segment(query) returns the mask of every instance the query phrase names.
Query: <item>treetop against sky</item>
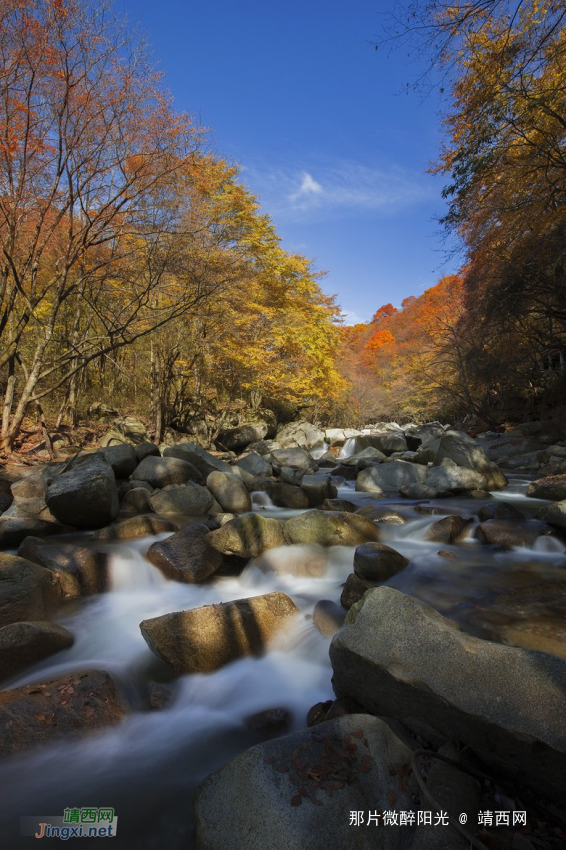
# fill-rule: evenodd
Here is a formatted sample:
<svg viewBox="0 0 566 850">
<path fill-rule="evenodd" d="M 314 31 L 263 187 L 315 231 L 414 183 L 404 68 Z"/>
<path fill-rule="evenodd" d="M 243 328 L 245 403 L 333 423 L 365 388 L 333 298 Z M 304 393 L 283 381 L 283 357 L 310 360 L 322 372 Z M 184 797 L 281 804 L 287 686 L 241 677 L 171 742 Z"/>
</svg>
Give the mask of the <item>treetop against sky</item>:
<svg viewBox="0 0 566 850">
<path fill-rule="evenodd" d="M 457 268 L 459 259 L 447 259 L 437 220 L 447 211 L 441 193 L 445 179 L 425 173 L 438 154 L 441 130 L 437 94 L 423 98 L 406 87 L 420 72 L 419 62 L 411 51 L 374 49 L 393 0 L 356 0 L 346 8 L 339 2 L 290 0 L 282 6 L 267 5 L 257 0 L 222 0 L 210 5 L 181 0 L 163 0 L 158 4 L 144 0 L 123 0 L 116 5 L 145 32 L 179 110 L 187 110 L 209 129 L 214 149 L 240 165 L 243 180 L 272 217 L 286 249 L 314 258 L 317 268 L 329 271 L 322 285 L 327 292 L 336 294 L 349 322 L 368 321 L 379 304 L 391 301 L 398 305 L 407 296 L 420 293 Z"/>
</svg>

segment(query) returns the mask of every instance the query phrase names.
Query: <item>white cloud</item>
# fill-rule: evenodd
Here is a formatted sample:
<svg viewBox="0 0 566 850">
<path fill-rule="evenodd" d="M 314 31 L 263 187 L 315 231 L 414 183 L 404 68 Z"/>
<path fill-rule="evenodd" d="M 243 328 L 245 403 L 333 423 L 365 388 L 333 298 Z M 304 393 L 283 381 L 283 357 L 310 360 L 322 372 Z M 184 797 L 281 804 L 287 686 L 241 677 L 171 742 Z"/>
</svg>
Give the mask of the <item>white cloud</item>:
<svg viewBox="0 0 566 850">
<path fill-rule="evenodd" d="M 322 186 L 307 172 L 302 172 L 302 181 L 298 191 L 289 196 L 289 200 L 293 202 L 312 195 L 316 195 L 323 192 Z"/>
<path fill-rule="evenodd" d="M 367 322 L 367 319 L 362 318 L 355 312 L 350 310 L 342 309 L 341 311 L 342 313 L 344 324 L 348 326 L 353 325 L 365 323 Z"/>
</svg>

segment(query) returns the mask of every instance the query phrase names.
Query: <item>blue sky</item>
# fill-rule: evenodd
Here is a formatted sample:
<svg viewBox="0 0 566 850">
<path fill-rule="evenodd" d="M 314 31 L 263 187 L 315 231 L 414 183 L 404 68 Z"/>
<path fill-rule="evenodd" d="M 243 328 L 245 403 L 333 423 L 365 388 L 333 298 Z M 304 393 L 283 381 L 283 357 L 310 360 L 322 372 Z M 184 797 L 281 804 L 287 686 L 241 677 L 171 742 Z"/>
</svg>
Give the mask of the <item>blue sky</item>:
<svg viewBox="0 0 566 850">
<path fill-rule="evenodd" d="M 285 249 L 314 258 L 316 269 L 329 271 L 321 286 L 330 294 L 336 294 L 348 322 L 369 320 L 377 308 L 388 301 L 398 306 L 404 297 L 418 295 L 444 275 L 456 270 L 457 260 L 447 260 L 437 221 L 445 206 L 440 194 L 445 179 L 424 173 L 437 155 L 442 132 L 436 95 L 424 100 L 406 90 L 419 68 L 402 49 L 390 55 L 374 47 L 383 22 L 383 13 L 393 6 L 389 0 L 353 0 L 348 4 L 334 0 L 288 0 L 279 4 L 256 0 L 200 0 L 123 0 L 119 3 L 148 36 L 156 60 L 179 108 L 196 116 L 209 130 L 214 150 L 242 168 L 241 178 L 272 217 Z"/>
</svg>

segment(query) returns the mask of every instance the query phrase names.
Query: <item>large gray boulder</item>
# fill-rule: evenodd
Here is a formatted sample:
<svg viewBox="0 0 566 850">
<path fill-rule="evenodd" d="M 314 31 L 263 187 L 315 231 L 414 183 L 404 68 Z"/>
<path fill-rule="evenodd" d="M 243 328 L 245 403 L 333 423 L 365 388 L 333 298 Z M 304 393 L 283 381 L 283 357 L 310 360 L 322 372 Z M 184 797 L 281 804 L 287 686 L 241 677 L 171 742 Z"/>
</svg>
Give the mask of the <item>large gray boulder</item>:
<svg viewBox="0 0 566 850">
<path fill-rule="evenodd" d="M 315 426 L 304 421 L 290 423 L 279 428 L 276 434 L 275 438 L 282 448 L 295 447 L 299 447 L 309 450 L 323 445 L 325 433 Z"/>
<path fill-rule="evenodd" d="M 57 476 L 47 489 L 46 501 L 49 509 L 58 521 L 82 529 L 96 529 L 108 524 L 114 520 L 119 510 L 119 501 L 115 476 L 111 466 L 100 455 L 96 454 L 89 457 L 69 470 Z"/>
<path fill-rule="evenodd" d="M 182 459 L 189 463 L 199 471 L 205 481 L 209 474 L 215 470 L 228 473 L 232 471 L 229 464 L 219 459 L 199 446 L 188 442 L 183 442 L 173 446 L 165 448 L 163 452 L 163 457 L 172 457 Z"/>
<path fill-rule="evenodd" d="M 381 495 L 388 493 L 396 492 L 402 487 L 417 483 L 424 483 L 426 476 L 426 470 L 423 466 L 400 460 L 394 460 L 386 463 L 367 467 L 359 473 L 356 479 L 356 490 Z"/>
<path fill-rule="evenodd" d="M 177 675 L 212 672 L 237 659 L 246 656 L 256 656 L 264 652 L 271 638 L 285 627 L 298 610 L 290 598 L 282 593 L 277 592 L 269 594 L 167 614 L 143 621 L 140 625 L 141 632 L 151 650 L 172 667 Z"/>
<path fill-rule="evenodd" d="M 484 476 L 483 488 L 488 490 L 501 489 L 508 483 L 506 476 L 499 469 L 487 456 L 483 449 L 476 440 L 463 432 L 455 431 L 447 431 L 440 439 L 434 464 L 439 465 L 446 458 L 452 461 L 456 466 L 470 469 L 480 473 Z"/>
<path fill-rule="evenodd" d="M 198 850 L 286 850 L 302 848 L 310 850 L 409 850 L 418 830 L 416 826 L 389 826 L 376 828 L 375 822 L 367 826 L 368 809 L 381 813 L 392 809 L 414 811 L 416 807 L 409 783 L 403 780 L 409 769 L 411 752 L 380 719 L 356 714 L 337 718 L 318 725 L 250 748 L 204 780 L 197 790 L 194 804 Z M 351 825 L 350 812 L 364 812 L 364 826 Z"/>
<path fill-rule="evenodd" d="M 26 537 L 18 551 L 19 556 L 48 570 L 56 577 L 64 596 L 75 597 L 106 592 L 110 585 L 110 555 L 92 548 L 70 543 L 46 543 L 41 539 L 34 537 Z"/>
<path fill-rule="evenodd" d="M 46 504 L 46 495 L 48 484 L 47 476 L 39 474 L 27 476 L 11 484 L 11 493 L 13 497 L 13 503 L 10 513 L 14 516 L 25 518 L 35 518 L 50 521 L 55 520 Z M 55 472 L 52 477 L 56 477 Z"/>
<path fill-rule="evenodd" d="M 178 525 L 166 519 L 151 514 L 131 517 L 112 524 L 95 532 L 92 536 L 92 540 L 98 540 L 107 542 L 134 539 L 157 535 L 168 532 L 174 532 L 178 530 Z"/>
<path fill-rule="evenodd" d="M 223 555 L 212 547 L 208 539 L 210 534 L 209 528 L 202 524 L 197 524 L 176 533 L 164 540 L 152 544 L 146 554 L 147 559 L 161 570 L 166 577 L 180 582 L 191 583 L 203 581 L 219 569 L 223 561 Z"/>
<path fill-rule="evenodd" d="M 546 505 L 536 513 L 536 518 L 545 522 L 551 526 L 566 529 L 566 499 L 558 502 Z"/>
<path fill-rule="evenodd" d="M 135 468 L 132 477 L 137 480 L 145 481 L 155 488 L 163 488 L 170 485 L 186 484 L 190 481 L 202 485 L 204 484 L 203 476 L 190 462 L 173 457 L 160 457 L 148 456 Z"/>
<path fill-rule="evenodd" d="M 150 498 L 150 504 L 153 511 L 158 514 L 166 514 L 192 516 L 205 516 L 212 507 L 214 500 L 212 495 L 207 488 L 192 482 L 182 485 L 172 485 L 152 494 Z"/>
<path fill-rule="evenodd" d="M 0 549 L 6 549 L 17 548 L 27 536 L 32 535 L 39 537 L 45 537 L 72 531 L 73 529 L 58 522 L 38 519 L 26 518 L 10 518 L 0 517 Z"/>
<path fill-rule="evenodd" d="M 309 453 L 300 447 L 291 447 L 287 448 L 277 449 L 271 452 L 270 457 L 275 467 L 278 468 L 287 467 L 296 470 L 307 470 L 313 467 L 313 460 Z"/>
<path fill-rule="evenodd" d="M 535 498 L 559 501 L 566 500 L 566 474 L 558 474 L 556 475 L 551 475 L 540 478 L 533 481 L 529 484 L 526 492 L 527 496 Z"/>
<path fill-rule="evenodd" d="M 251 499 L 248 491 L 243 481 L 236 475 L 232 473 L 226 473 L 218 471 L 214 471 L 209 474 L 206 480 L 206 485 L 209 490 L 225 512 L 234 513 L 244 513 L 250 511 L 252 507 Z"/>
<path fill-rule="evenodd" d="M 277 519 L 264 517 L 256 513 L 248 513 L 229 521 L 219 529 L 212 531 L 209 540 L 210 544 L 221 553 L 228 555 L 235 555 L 246 558 L 256 557 L 266 550 L 280 546 L 284 543 L 283 529 Z"/>
<path fill-rule="evenodd" d="M 457 494 L 465 490 L 484 489 L 486 485 L 486 480 L 483 473 L 468 467 L 459 466 L 448 458 L 443 460 L 440 465 L 429 468 L 426 474 L 425 485 L 436 491 L 452 493 Z"/>
<path fill-rule="evenodd" d="M 100 449 L 98 453 L 113 469 L 116 478 L 125 479 L 129 477 L 134 471 L 138 465 L 138 455 L 132 445 L 128 443 L 119 445 L 115 445 Z"/>
<path fill-rule="evenodd" d="M 311 510 L 290 519 L 285 523 L 284 532 L 286 540 L 291 543 L 299 543 L 318 544 L 324 546 L 332 546 L 336 545 L 353 546 L 370 541 L 379 541 L 379 531 L 374 523 L 362 516 L 347 512 L 338 512 Z"/>
<path fill-rule="evenodd" d="M 337 488 L 333 483 L 330 476 L 321 474 L 304 475 L 301 481 L 301 489 L 307 494 L 310 507 L 319 507 L 327 499 L 332 499 L 337 497 Z"/>
<path fill-rule="evenodd" d="M 375 542 L 368 542 L 357 547 L 354 556 L 354 573 L 361 579 L 372 582 L 381 582 L 386 581 L 405 568 L 409 562 L 401 553 L 387 545 Z"/>
<path fill-rule="evenodd" d="M 305 509 L 309 507 L 309 499 L 307 493 L 299 486 L 281 481 L 267 483 L 265 489 L 272 501 L 276 506 L 293 509 Z"/>
<path fill-rule="evenodd" d="M 269 425 L 265 422 L 260 421 L 252 423 L 244 424 L 234 428 L 221 431 L 216 441 L 218 446 L 228 450 L 242 449 L 251 443 L 262 440 L 267 436 L 269 429 Z"/>
<path fill-rule="evenodd" d="M 259 454 L 255 452 L 251 452 L 247 455 L 239 459 L 236 463 L 237 466 L 254 476 L 267 477 L 271 476 L 272 472 L 271 464 L 263 457 Z"/>
<path fill-rule="evenodd" d="M 371 441 L 371 445 L 387 456 L 391 455 L 395 452 L 402 452 L 406 451 L 408 447 L 405 437 L 401 432 L 397 433 L 390 433 L 371 433 L 368 438 Z"/>
<path fill-rule="evenodd" d="M 25 668 L 42 660 L 74 644 L 74 638 L 71 633 L 59 625 L 43 621 L 29 621 L 9 624 L 0 628 L 0 679 L 5 679 L 15 675 Z"/>
<path fill-rule="evenodd" d="M 562 801 L 566 790 L 566 732 L 563 722 L 563 708 L 566 697 L 566 661 L 546 654 L 484 641 L 461 632 L 457 626 L 420 601 L 388 587 L 379 587 L 365 594 L 353 623 L 344 627 L 334 638 L 330 650 L 336 690 L 354 699 L 370 712 L 395 718 L 428 740 L 458 740 L 469 746 L 485 762 L 520 780 L 525 776 L 546 795 Z"/>
<path fill-rule="evenodd" d="M 16 556 L 0 553 L 0 627 L 19 621 L 38 620 L 45 621 L 61 601 L 61 588 L 57 577 L 49 570 Z"/>
</svg>

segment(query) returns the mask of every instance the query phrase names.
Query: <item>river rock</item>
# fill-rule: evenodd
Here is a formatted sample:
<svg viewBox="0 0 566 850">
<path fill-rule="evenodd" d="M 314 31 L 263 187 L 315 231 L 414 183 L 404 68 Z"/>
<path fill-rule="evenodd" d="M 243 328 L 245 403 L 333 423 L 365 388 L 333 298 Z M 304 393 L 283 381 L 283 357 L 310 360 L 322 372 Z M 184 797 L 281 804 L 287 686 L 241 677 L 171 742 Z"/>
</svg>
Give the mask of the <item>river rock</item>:
<svg viewBox="0 0 566 850">
<path fill-rule="evenodd" d="M 59 603 L 61 598 L 61 589 L 57 577 L 50 571 L 22 558 L 4 553 L 0 553 L 0 627 L 19 621 L 44 621 Z"/>
<path fill-rule="evenodd" d="M 214 471 L 209 474 L 206 480 L 207 487 L 225 512 L 238 513 L 243 513 L 251 510 L 252 506 L 250 495 L 243 481 L 236 474 Z"/>
<path fill-rule="evenodd" d="M 13 498 L 13 511 L 18 517 L 27 518 L 35 518 L 43 520 L 52 521 L 55 519 L 47 507 L 46 502 L 46 494 L 48 485 L 48 481 L 45 476 L 41 475 L 30 475 L 15 482 L 11 486 L 11 491 Z"/>
<path fill-rule="evenodd" d="M 566 662 L 550 655 L 484 641 L 461 632 L 457 626 L 420 601 L 388 587 L 379 587 L 365 596 L 354 623 L 341 629 L 333 639 L 330 650 L 336 691 L 355 699 L 370 712 L 398 719 L 412 731 L 428 740 L 458 740 L 469 746 L 483 761 L 520 780 L 525 776 L 544 794 L 562 802 L 566 788 L 566 735 L 561 717 L 566 694 Z"/>
<path fill-rule="evenodd" d="M 17 548 L 20 544 L 27 536 L 31 535 L 39 537 L 46 537 L 55 534 L 60 534 L 74 530 L 58 522 L 27 518 L 0 518 L 0 549 L 6 549 Z"/>
<path fill-rule="evenodd" d="M 131 517 L 108 526 L 95 532 L 92 536 L 92 540 L 108 541 L 106 542 L 141 538 L 161 534 L 167 532 L 173 532 L 178 531 L 178 525 L 168 520 L 150 514 Z"/>
<path fill-rule="evenodd" d="M 97 452 L 112 468 L 117 479 L 127 479 L 134 471 L 139 463 L 137 454 L 132 445 L 125 443 L 120 445 L 110 446 L 101 449 Z"/>
<path fill-rule="evenodd" d="M 446 458 L 451 460 L 457 466 L 480 472 L 484 477 L 484 486 L 486 490 L 500 489 L 508 483 L 506 477 L 488 457 L 477 441 L 465 433 L 457 431 L 447 431 L 440 439 L 434 464 L 438 465 Z M 475 485 L 471 485 L 468 489 L 473 489 Z"/>
<path fill-rule="evenodd" d="M 466 530 L 471 521 L 460 516 L 455 515 L 451 515 L 433 523 L 426 531 L 423 536 L 425 540 L 438 543 L 453 543 L 458 542 L 465 536 Z"/>
<path fill-rule="evenodd" d="M 328 564 L 327 553 L 323 547 L 313 544 L 294 544 L 270 549 L 263 553 L 253 562 L 262 572 L 284 575 L 319 577 L 325 574 Z"/>
<path fill-rule="evenodd" d="M 263 439 L 268 434 L 269 428 L 268 423 L 259 421 L 254 423 L 244 424 L 238 427 L 226 430 L 220 432 L 216 442 L 219 448 L 230 450 L 242 449 L 252 443 Z"/>
<path fill-rule="evenodd" d="M 309 453 L 300 448 L 292 448 L 273 450 L 270 455 L 274 465 L 279 468 L 284 467 L 288 467 L 294 470 L 302 470 L 306 471 L 312 467 L 313 461 Z"/>
<path fill-rule="evenodd" d="M 350 826 L 350 812 L 364 811 L 366 824 L 368 807 L 380 813 L 393 808 L 391 800 L 395 799 L 395 809 L 409 811 L 416 807 L 408 783 L 398 780 L 407 773 L 411 752 L 381 720 L 364 715 L 348 715 L 250 748 L 204 780 L 197 790 L 194 804 L 196 821 L 196 842 L 199 850 L 285 850 L 300 848 L 311 850 L 396 850 L 410 847 L 418 828 L 414 826 L 360 827 Z"/>
<path fill-rule="evenodd" d="M 221 567 L 223 560 L 222 554 L 211 546 L 209 542 L 210 531 L 205 524 L 197 524 L 172 535 L 165 540 L 156 542 L 150 546 L 146 554 L 147 559 L 161 570 L 166 577 L 179 582 L 192 583 L 204 581 Z"/>
<path fill-rule="evenodd" d="M 199 446 L 188 442 L 183 442 L 173 446 L 165 448 L 163 453 L 164 457 L 171 457 L 181 459 L 189 463 L 199 471 L 202 476 L 204 482 L 210 473 L 214 471 L 218 471 L 228 473 L 232 471 L 230 465 L 219 459 Z"/>
<path fill-rule="evenodd" d="M 273 708 L 258 712 L 245 718 L 244 724 L 248 730 L 264 735 L 271 735 L 280 734 L 287 731 L 290 725 L 291 719 L 291 714 L 287 709 L 281 708 Z"/>
<path fill-rule="evenodd" d="M 381 495 L 385 493 L 397 492 L 401 487 L 420 482 L 424 482 L 427 472 L 423 466 L 399 460 L 394 460 L 389 462 L 368 467 L 360 472 L 356 479 L 356 490 Z"/>
<path fill-rule="evenodd" d="M 551 526 L 566 529 L 566 500 L 547 505 L 540 509 L 535 515 L 536 519 L 541 520 Z"/>
<path fill-rule="evenodd" d="M 406 524 L 406 518 L 398 512 L 389 508 L 380 508 L 375 505 L 366 505 L 357 509 L 356 513 L 374 522 L 382 522 L 396 524 Z"/>
<path fill-rule="evenodd" d="M 323 637 L 332 637 L 344 623 L 345 615 L 344 610 L 334 602 L 330 600 L 319 600 L 315 605 L 313 612 L 313 622 L 316 627 Z"/>
<path fill-rule="evenodd" d="M 172 667 L 177 675 L 212 672 L 237 659 L 246 656 L 257 656 L 264 652 L 271 638 L 284 628 L 298 610 L 290 598 L 282 593 L 277 592 L 269 594 L 167 614 L 143 621 L 140 625 L 141 632 L 151 650 Z"/>
<path fill-rule="evenodd" d="M 368 590 L 374 587 L 372 583 L 359 577 L 356 573 L 351 573 L 344 584 L 340 599 L 340 603 L 346 610 L 350 610 L 354 604 L 358 602 Z"/>
<path fill-rule="evenodd" d="M 29 621 L 27 622 L 17 622 L 0 627 L 0 680 L 6 679 L 15 675 L 27 667 L 40 661 L 74 644 L 74 638 L 72 634 L 61 626 L 43 621 Z"/>
<path fill-rule="evenodd" d="M 349 500 L 334 498 L 326 498 L 320 507 L 320 510 L 330 511 L 351 512 L 356 512 L 356 505 Z"/>
<path fill-rule="evenodd" d="M 283 545 L 284 541 L 283 530 L 280 523 L 275 518 L 266 518 L 256 513 L 248 513 L 226 523 L 219 529 L 211 532 L 209 543 L 222 554 L 233 555 L 248 558 L 256 557 L 266 550 Z"/>
<path fill-rule="evenodd" d="M 289 519 L 284 526 L 284 532 L 286 540 L 291 543 L 315 543 L 324 546 L 342 545 L 347 546 L 355 546 L 361 543 L 379 540 L 379 533 L 377 527 L 369 520 L 359 515 L 345 512 L 332 512 L 312 510 Z"/>
<path fill-rule="evenodd" d="M 298 447 L 309 450 L 321 446 L 324 441 L 324 432 L 315 426 L 304 421 L 290 423 L 279 428 L 276 434 L 275 439 L 283 449 L 291 447 Z"/>
<path fill-rule="evenodd" d="M 303 475 L 301 482 L 301 488 L 307 495 L 310 507 L 317 507 L 321 505 L 325 499 L 334 499 L 337 495 L 337 489 L 328 475 L 317 474 L 309 475 Z"/>
<path fill-rule="evenodd" d="M 402 433 L 371 433 L 369 437 L 372 446 L 387 456 L 391 455 L 395 452 L 402 452 L 406 451 L 408 447 L 405 437 Z"/>
<path fill-rule="evenodd" d="M 274 504 L 277 506 L 293 509 L 305 509 L 309 507 L 309 499 L 307 494 L 299 487 L 295 485 L 280 481 L 278 482 L 270 482 L 266 487 L 266 491 Z"/>
<path fill-rule="evenodd" d="M 58 521 L 82 529 L 94 529 L 107 525 L 114 520 L 119 510 L 119 501 L 114 472 L 109 464 L 95 453 L 68 471 L 62 473 L 48 486 L 46 498 L 47 506 Z"/>
<path fill-rule="evenodd" d="M 264 477 L 268 477 L 272 475 L 272 466 L 266 459 L 259 454 L 254 452 L 252 452 L 247 455 L 237 460 L 236 466 L 244 470 L 254 476 Z"/>
<path fill-rule="evenodd" d="M 119 697 L 109 674 L 103 671 L 86 671 L 68 675 L 42 683 L 29 685 L 13 690 L 0 693 L 0 757 L 12 756 L 22 751 L 44 745 L 117 724 L 124 717 L 126 710 L 124 702 Z"/>
<path fill-rule="evenodd" d="M 508 520 L 493 519 L 479 524 L 475 531 L 475 536 L 481 543 L 494 545 L 511 546 L 530 547 L 539 535 L 540 531 L 540 527 Z"/>
<path fill-rule="evenodd" d="M 136 487 L 127 491 L 123 497 L 120 506 L 122 511 L 127 512 L 146 513 L 152 510 L 151 503 L 151 492 L 142 487 Z"/>
<path fill-rule="evenodd" d="M 368 542 L 357 547 L 354 556 L 354 571 L 357 576 L 367 581 L 376 582 L 386 581 L 406 567 L 409 563 L 408 559 L 391 547 L 377 542 Z"/>
<path fill-rule="evenodd" d="M 153 511 L 158 514 L 176 514 L 188 516 L 205 516 L 213 506 L 214 498 L 207 488 L 192 482 L 183 485 L 172 485 L 152 494 L 150 500 L 150 504 Z"/>
<path fill-rule="evenodd" d="M 493 519 L 503 520 L 522 521 L 526 519 L 525 515 L 513 505 L 509 503 L 497 500 L 494 500 L 482 506 L 478 512 L 478 516 L 481 522 L 484 522 Z"/>
<path fill-rule="evenodd" d="M 526 493 L 530 497 L 550 500 L 561 501 L 566 500 L 566 474 L 551 475 L 532 481 L 528 486 Z"/>
<path fill-rule="evenodd" d="M 370 465 L 382 463 L 386 458 L 385 454 L 373 446 L 369 446 L 354 454 L 342 459 L 342 464 L 346 466 L 354 466 L 360 469 L 363 469 Z"/>
<path fill-rule="evenodd" d="M 20 546 L 18 553 L 20 557 L 39 565 L 52 572 L 57 578 L 63 595 L 74 597 L 106 592 L 110 587 L 110 555 L 85 546 L 61 542 L 49 544 L 38 538 L 28 536 Z"/>
<path fill-rule="evenodd" d="M 426 472 L 425 484 L 437 492 L 445 492 L 458 494 L 466 490 L 484 488 L 485 480 L 483 473 L 477 471 L 466 467 L 457 466 L 450 458 L 445 458 L 440 465 L 429 468 Z"/>
<path fill-rule="evenodd" d="M 330 446 L 337 444 L 341 444 L 345 442 L 346 438 L 344 430 L 336 428 L 330 429 L 325 429 L 325 439 Z"/>
<path fill-rule="evenodd" d="M 158 446 L 152 443 L 148 442 L 143 442 L 134 446 L 134 450 L 139 464 L 145 457 L 152 456 L 161 456 Z"/>
<path fill-rule="evenodd" d="M 190 463 L 175 457 L 160 457 L 148 456 L 136 467 L 132 475 L 133 478 L 146 481 L 154 488 L 163 488 L 170 485 L 181 484 L 192 482 L 203 485 L 204 480 L 200 472 Z"/>
</svg>

